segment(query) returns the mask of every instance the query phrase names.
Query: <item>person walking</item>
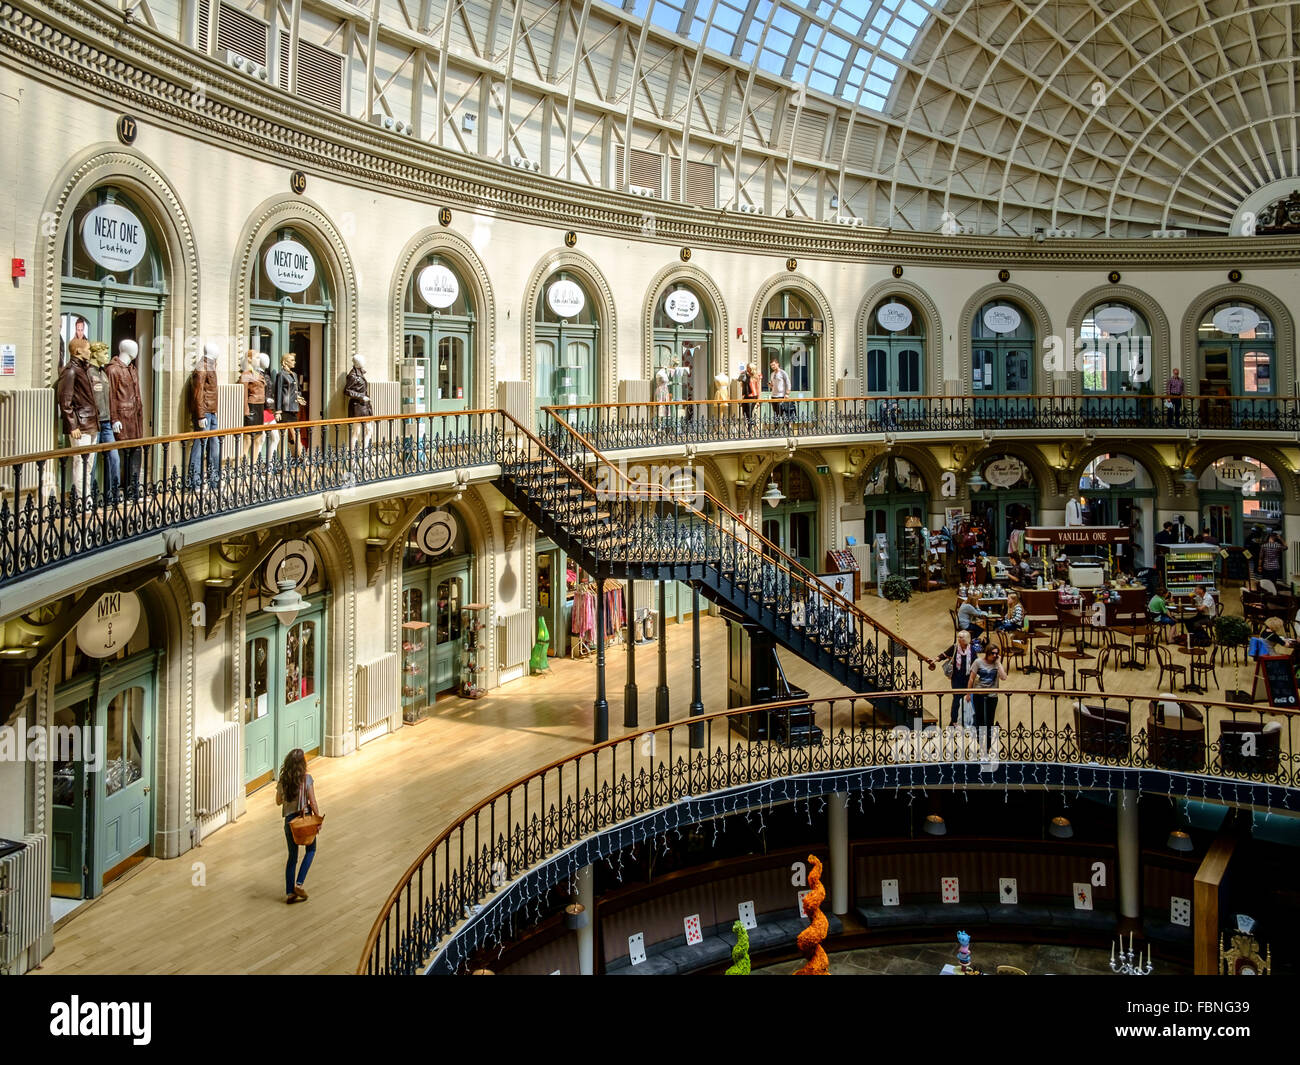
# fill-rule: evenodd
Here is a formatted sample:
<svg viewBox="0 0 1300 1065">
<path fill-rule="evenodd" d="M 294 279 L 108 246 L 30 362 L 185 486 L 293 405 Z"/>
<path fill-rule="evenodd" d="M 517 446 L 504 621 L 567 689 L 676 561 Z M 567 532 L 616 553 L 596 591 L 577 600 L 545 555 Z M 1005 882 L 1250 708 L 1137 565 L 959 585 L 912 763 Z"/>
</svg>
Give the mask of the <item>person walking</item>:
<svg viewBox="0 0 1300 1065">
<path fill-rule="evenodd" d="M 982 656 L 975 660 L 970 675 L 968 689 L 972 694 L 975 716 L 975 727 L 980 728 L 991 728 L 994 722 L 998 697 L 994 692 L 1002 681 L 1008 680 L 1008 673 L 1000 661 L 999 649 L 991 644 L 984 649 Z"/>
<path fill-rule="evenodd" d="M 953 646 L 944 652 L 939 657 L 944 673 L 949 676 L 953 692 L 950 721 L 951 725 L 961 725 L 963 721 L 962 709 L 969 684 L 970 671 L 979 650 L 979 645 L 973 642 L 969 631 L 962 629 L 957 634 Z"/>
<path fill-rule="evenodd" d="M 1166 388 L 1167 397 L 1166 402 L 1166 427 L 1173 427 L 1182 423 L 1183 403 L 1185 388 L 1185 382 L 1181 377 L 1179 368 L 1174 368 Z"/>
<path fill-rule="evenodd" d="M 277 783 L 276 802 L 281 805 L 285 836 L 288 848 L 288 857 L 285 870 L 286 904 L 308 899 L 308 895 L 303 885 L 316 852 L 316 841 L 308 843 L 300 868 L 298 868 L 298 846 L 293 837 L 289 823 L 301 813 L 310 812 L 319 816 L 320 812 L 315 795 L 313 778 L 307 772 L 305 753 L 301 748 L 295 748 L 286 755 Z"/>
<path fill-rule="evenodd" d="M 1271 532 L 1259 549 L 1259 578 L 1271 580 L 1276 584 L 1283 582 L 1284 564 L 1284 555 L 1287 549 L 1281 538 L 1277 532 Z"/>
</svg>

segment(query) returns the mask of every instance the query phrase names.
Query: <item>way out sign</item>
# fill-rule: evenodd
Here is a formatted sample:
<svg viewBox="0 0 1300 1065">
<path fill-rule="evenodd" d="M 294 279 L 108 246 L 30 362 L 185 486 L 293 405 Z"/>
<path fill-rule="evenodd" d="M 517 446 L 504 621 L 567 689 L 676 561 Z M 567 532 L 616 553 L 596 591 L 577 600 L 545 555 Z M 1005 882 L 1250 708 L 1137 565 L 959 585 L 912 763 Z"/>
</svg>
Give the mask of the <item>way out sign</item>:
<svg viewBox="0 0 1300 1065">
<path fill-rule="evenodd" d="M 136 592 L 110 592 L 103 595 L 79 621 L 77 627 L 77 643 L 81 651 L 92 658 L 106 658 L 116 653 L 126 646 L 138 627 L 141 613 L 141 604 Z"/>
</svg>

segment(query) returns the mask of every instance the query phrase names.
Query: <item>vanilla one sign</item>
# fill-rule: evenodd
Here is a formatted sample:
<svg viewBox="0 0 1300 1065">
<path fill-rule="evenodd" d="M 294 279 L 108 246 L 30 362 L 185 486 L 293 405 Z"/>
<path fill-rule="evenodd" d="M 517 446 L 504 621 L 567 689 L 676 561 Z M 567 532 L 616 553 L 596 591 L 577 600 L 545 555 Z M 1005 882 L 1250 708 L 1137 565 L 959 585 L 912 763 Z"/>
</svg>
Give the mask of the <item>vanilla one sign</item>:
<svg viewBox="0 0 1300 1065">
<path fill-rule="evenodd" d="M 316 267 L 312 253 L 309 249 L 297 241 L 286 239 L 276 243 L 268 249 L 265 259 L 265 267 L 268 277 L 278 290 L 289 293 L 303 292 L 315 281 Z"/>
</svg>

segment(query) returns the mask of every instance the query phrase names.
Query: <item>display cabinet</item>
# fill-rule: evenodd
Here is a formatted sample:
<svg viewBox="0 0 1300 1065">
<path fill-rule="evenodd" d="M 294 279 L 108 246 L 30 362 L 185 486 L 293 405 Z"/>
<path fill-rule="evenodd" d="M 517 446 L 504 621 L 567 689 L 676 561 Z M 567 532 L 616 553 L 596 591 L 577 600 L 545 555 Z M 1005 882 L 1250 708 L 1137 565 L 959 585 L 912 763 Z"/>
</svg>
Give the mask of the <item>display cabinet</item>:
<svg viewBox="0 0 1300 1065">
<path fill-rule="evenodd" d="M 1201 586 L 1207 586 L 1214 592 L 1216 566 L 1219 550 L 1217 545 L 1198 544 L 1168 544 L 1164 560 L 1164 583 L 1171 596 L 1189 596 Z"/>
<path fill-rule="evenodd" d="M 411 620 L 402 623 L 401 688 L 401 701 L 404 723 L 414 724 L 423 719 L 424 713 L 429 704 L 427 667 L 428 659 L 426 644 L 429 623 L 421 620 Z"/>
<path fill-rule="evenodd" d="M 462 607 L 461 648 L 462 660 L 460 694 L 465 698 L 477 699 L 482 697 L 485 693 L 481 683 L 483 667 L 478 660 L 482 645 L 482 633 L 484 626 L 482 615 L 486 608 L 485 604 L 473 603 Z"/>
</svg>

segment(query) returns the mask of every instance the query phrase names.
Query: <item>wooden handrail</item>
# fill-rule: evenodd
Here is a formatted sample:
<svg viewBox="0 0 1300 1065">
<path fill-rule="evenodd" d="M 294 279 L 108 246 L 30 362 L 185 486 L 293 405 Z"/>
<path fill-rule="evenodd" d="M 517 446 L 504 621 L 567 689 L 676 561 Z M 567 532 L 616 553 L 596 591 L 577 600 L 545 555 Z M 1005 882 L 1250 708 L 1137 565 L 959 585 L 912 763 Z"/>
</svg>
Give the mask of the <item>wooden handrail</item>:
<svg viewBox="0 0 1300 1065">
<path fill-rule="evenodd" d="M 470 807 L 433 840 L 410 865 L 387 897 L 368 935 L 356 973 L 363 976 L 385 921 L 393 906 L 423 865 L 452 834 L 465 825 L 478 813 L 509 793 L 551 772 L 622 744 L 641 743 L 644 735 L 697 726 L 745 714 L 806 707 L 815 704 L 828 704 L 833 711 L 836 704 L 906 697 L 952 698 L 952 687 L 941 687 L 812 698 L 804 697 L 719 711 L 645 728 L 586 747 L 572 754 L 552 761 L 502 786 Z M 1069 699 L 1083 705 L 1085 700 L 1111 700 L 1129 705 L 1157 700 L 1152 694 L 1055 690 L 1045 693 L 1041 689 L 1000 687 L 993 692 L 998 695 L 1023 695 L 1051 700 L 1058 708 L 1060 699 Z M 1268 714 L 1300 719 L 1300 711 L 1266 706 L 1187 698 L 1179 694 L 1174 700 L 1207 710 L 1215 709 L 1259 715 Z"/>
<path fill-rule="evenodd" d="M 829 586 L 822 585 L 812 573 L 746 522 L 742 517 L 704 489 L 702 495 L 748 530 L 760 541 L 771 548 L 781 559 L 785 560 L 792 571 L 801 574 L 806 584 L 816 589 L 819 595 L 825 594 L 896 644 L 915 654 L 933 670 L 936 666 L 936 660 L 928 657 L 866 613 L 853 602 Z M 557 414 L 555 408 L 543 408 L 586 449 L 600 460 L 628 485 L 633 484 L 617 465 L 613 464 L 583 435 Z M 653 488 L 664 494 L 658 497 L 682 505 L 684 501 L 676 497 L 667 489 L 660 485 L 635 486 L 639 496 L 643 488 Z M 753 546 L 701 513 L 702 518 L 752 551 Z M 684 502 L 689 510 L 699 512 L 688 502 Z"/>
</svg>

